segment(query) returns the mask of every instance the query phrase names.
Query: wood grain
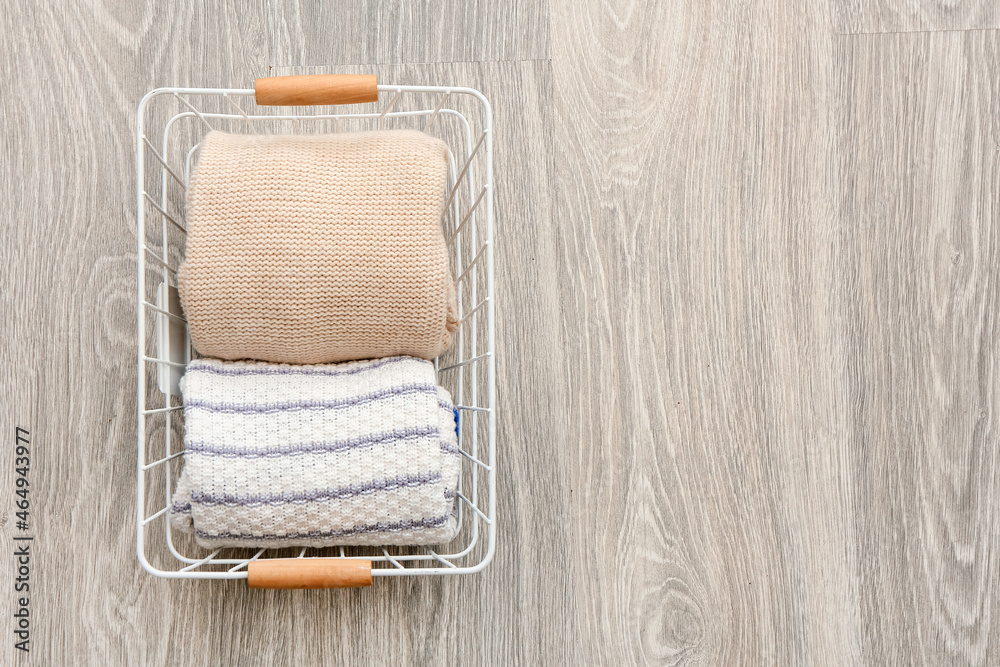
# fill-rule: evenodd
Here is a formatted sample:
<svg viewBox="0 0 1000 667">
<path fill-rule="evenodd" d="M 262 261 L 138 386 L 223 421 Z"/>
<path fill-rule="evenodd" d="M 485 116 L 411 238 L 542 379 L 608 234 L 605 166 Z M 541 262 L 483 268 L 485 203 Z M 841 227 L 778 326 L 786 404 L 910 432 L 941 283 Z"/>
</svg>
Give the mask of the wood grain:
<svg viewBox="0 0 1000 667">
<path fill-rule="evenodd" d="M 898 654 L 920 664 L 996 664 L 1000 576 L 998 520 L 1000 458 L 998 443 L 1000 360 L 997 355 L 1000 260 L 1000 124 L 996 112 L 1000 98 L 1000 33 L 975 31 L 857 38 L 838 41 L 841 150 L 840 179 L 841 335 L 847 347 L 849 406 L 845 415 L 857 537 L 856 566 L 865 656 L 873 663 Z"/>
<path fill-rule="evenodd" d="M 0 62 L 0 84 L 5 92 L 3 162 L 0 166 L 0 198 L 4 219 L 0 260 L 6 323 L 0 353 L 3 394 L 2 429 L 6 436 L 19 424 L 32 432 L 31 494 L 33 653 L 26 661 L 5 641 L 1 664 L 168 664 L 173 619 L 203 627 L 181 603 L 184 591 L 153 580 L 138 567 L 134 553 L 135 437 L 135 263 L 134 111 L 142 92 L 159 85 L 248 81 L 266 71 L 267 43 L 266 8 L 220 6 L 211 11 L 192 1 L 151 7 L 130 4 L 13 2 L 0 10 L 0 46 L 9 57 Z M 6 439 L 0 458 L 4 482 L 2 548 L 5 554 L 13 553 L 13 450 Z M 0 585 L 13 596 L 11 560 L 4 557 Z M 208 634 L 198 633 L 187 645 L 207 656 Z"/>
<path fill-rule="evenodd" d="M 323 104 L 352 104 L 378 101 L 377 77 L 373 75 L 327 75 L 317 74 L 302 76 L 271 76 L 259 78 L 255 81 L 255 100 L 257 105 L 303 106 Z"/>
<path fill-rule="evenodd" d="M 537 3 L 352 3 L 330 10 L 315 2 L 219 3 L 210 9 L 189 0 L 158 8 L 56 1 L 8 3 L 0 14 L 5 141 L 0 143 L 0 308 L 0 426 L 32 430 L 34 655 L 27 661 L 5 646 L 0 664 L 270 665 L 275 664 L 997 664 L 998 556 L 998 214 L 1000 210 L 1000 38 L 995 31 L 836 36 L 837 20 L 860 30 L 965 28 L 986 4 L 957 4 L 951 15 L 924 13 L 916 24 L 842 13 L 848 0 L 781 0 L 752 3 L 569 2 Z M 144 92 L 159 85 L 248 86 L 256 76 L 318 72 L 378 74 L 383 81 L 477 86 L 489 97 L 495 111 L 496 261 L 498 267 L 499 535 L 497 558 L 482 574 L 463 578 L 380 581 L 361 591 L 250 591 L 244 582 L 165 582 L 143 573 L 134 556 L 134 107 Z M 14 496 L 0 496 L 0 551 L 12 551 Z M 13 480 L 11 450 L 2 448 L 0 476 Z M 12 590 L 11 568 L 0 564 L 0 588 Z"/>
<path fill-rule="evenodd" d="M 350 0 L 328 4 L 312 0 L 270 0 L 271 40 L 271 66 L 324 67 L 355 64 L 412 63 L 545 59 L 549 57 L 548 3 L 516 0 L 504 0 L 492 2 L 392 0 Z"/>
<path fill-rule="evenodd" d="M 853 508 L 846 448 L 844 354 L 834 302 L 839 276 L 833 261 L 837 217 L 833 192 L 832 41 L 822 3 L 760 2 L 747 11 L 720 3 L 710 12 L 686 3 L 554 3 L 552 44 L 556 126 L 554 207 L 562 221 L 561 291 L 569 405 L 576 456 L 573 488 L 577 511 L 574 550 L 579 572 L 615 571 L 619 576 L 576 577 L 579 636 L 584 655 L 603 655 L 613 664 L 827 664 L 833 649 L 845 665 L 859 659 L 860 635 L 853 553 Z"/>
<path fill-rule="evenodd" d="M 250 562 L 247 567 L 247 584 L 249 588 L 286 589 L 308 589 L 351 588 L 371 586 L 373 582 L 371 561 L 362 559 L 318 558 L 300 558 L 280 559 L 271 558 Z"/>
<path fill-rule="evenodd" d="M 985 29 L 1000 29 L 1000 5 L 994 0 L 831 0 L 837 33 L 848 34 Z"/>
</svg>

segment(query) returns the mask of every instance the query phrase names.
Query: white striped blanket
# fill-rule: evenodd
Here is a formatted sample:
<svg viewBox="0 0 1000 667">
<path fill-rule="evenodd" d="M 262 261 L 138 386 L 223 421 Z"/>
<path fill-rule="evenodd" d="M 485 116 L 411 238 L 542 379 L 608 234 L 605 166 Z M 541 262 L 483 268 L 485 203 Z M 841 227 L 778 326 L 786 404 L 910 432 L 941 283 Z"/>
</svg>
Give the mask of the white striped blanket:
<svg viewBox="0 0 1000 667">
<path fill-rule="evenodd" d="M 184 399 L 185 433 L 184 467 L 171 504 L 171 526 L 192 533 L 203 547 L 266 547 L 355 545 L 438 545 L 452 540 L 458 530 L 456 493 L 461 467 L 456 435 L 454 406 L 447 391 L 437 385 L 431 362 L 409 357 L 394 357 L 375 360 L 308 366 L 200 359 L 190 363 L 181 382 Z"/>
</svg>

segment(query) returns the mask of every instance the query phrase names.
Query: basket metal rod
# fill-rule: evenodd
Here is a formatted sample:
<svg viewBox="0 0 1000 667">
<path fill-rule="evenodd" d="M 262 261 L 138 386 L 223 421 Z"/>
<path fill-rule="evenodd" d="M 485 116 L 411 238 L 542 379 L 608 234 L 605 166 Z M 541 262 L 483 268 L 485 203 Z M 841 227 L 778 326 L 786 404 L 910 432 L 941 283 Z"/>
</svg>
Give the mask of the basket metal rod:
<svg viewBox="0 0 1000 667">
<path fill-rule="evenodd" d="M 160 214 L 179 229 L 185 233 L 187 233 L 186 227 L 178 222 L 162 208 L 152 198 L 147 192 L 143 191 L 143 194 L 146 199 Z"/>
<path fill-rule="evenodd" d="M 215 551 L 211 552 L 208 556 L 193 563 L 179 570 L 179 572 L 186 572 L 194 569 L 212 560 L 222 549 L 216 549 Z"/>
<path fill-rule="evenodd" d="M 449 568 L 453 569 L 457 569 L 457 566 L 447 560 L 443 558 L 432 549 L 428 549 L 429 554 L 435 559 L 445 565 Z"/>
<path fill-rule="evenodd" d="M 147 147 L 153 154 L 156 159 L 177 182 L 180 186 L 186 190 L 186 186 L 184 183 L 168 164 L 160 154 L 154 147 L 147 137 L 143 136 L 142 138 Z"/>
<path fill-rule="evenodd" d="M 182 368 L 186 368 L 187 364 L 156 358 L 145 356 L 144 355 L 143 360 L 148 362 L 162 364 Z"/>
<path fill-rule="evenodd" d="M 147 301 L 143 300 L 143 304 L 152 310 L 165 316 L 169 318 L 182 323 L 187 324 L 187 320 L 175 314 L 165 310 Z"/>
<path fill-rule="evenodd" d="M 482 354 L 448 366 L 440 368 L 439 371 L 441 372 L 457 368 L 476 362 L 480 360 L 491 356 L 491 352 L 487 352 Z"/>
<path fill-rule="evenodd" d="M 477 142 L 467 159 L 465 164 L 456 180 L 445 206 L 446 209 L 451 204 L 452 200 L 457 192 L 458 188 L 468 171 L 474 157 L 483 144 L 486 137 L 486 132 L 484 131 Z"/>
<path fill-rule="evenodd" d="M 486 194 L 487 194 L 489 186 L 488 185 L 484 185 L 477 198 L 451 236 L 448 240 L 449 245 L 453 241 L 462 230 L 473 215 Z"/>
<path fill-rule="evenodd" d="M 206 126 L 210 130 L 208 131 L 213 131 L 215 129 L 207 120 L 201 113 L 201 112 L 192 105 L 184 98 L 175 92 L 173 95 L 175 97 L 191 110 Z"/>
<path fill-rule="evenodd" d="M 473 259 L 460 276 L 456 279 L 456 283 L 461 283 L 470 273 L 476 266 L 487 249 L 487 244 L 484 244 L 479 250 Z"/>
<path fill-rule="evenodd" d="M 464 450 L 459 449 L 460 454 L 464 456 L 475 464 L 480 466 L 487 470 L 490 470 L 490 466 L 470 454 Z"/>
<path fill-rule="evenodd" d="M 378 129 L 384 129 L 384 120 L 386 116 L 391 110 L 400 98 L 402 93 L 397 91 L 386 106 L 382 110 L 378 117 Z"/>
<path fill-rule="evenodd" d="M 151 463 L 143 465 L 142 468 L 144 470 L 148 470 L 152 468 L 184 455 L 184 450 L 180 450 L 182 451 L 175 452 L 164 457 Z"/>
<path fill-rule="evenodd" d="M 433 111 L 430 117 L 424 126 L 423 131 L 427 132 L 431 127 L 435 121 L 440 111 L 450 96 L 450 91 L 444 93 L 441 99 Z"/>
<path fill-rule="evenodd" d="M 156 512 L 152 515 L 146 518 L 142 522 L 143 527 L 168 511 L 169 505 Z"/>
<path fill-rule="evenodd" d="M 177 271 L 168 265 L 164 260 L 157 256 L 153 250 L 147 246 L 143 246 L 144 249 L 149 258 L 161 266 L 169 271 L 174 275 L 176 275 Z"/>
<path fill-rule="evenodd" d="M 142 415 L 147 415 L 168 412 L 182 410 L 184 406 L 172 406 L 168 407 L 151 409 L 146 409 L 142 410 Z"/>
<path fill-rule="evenodd" d="M 404 569 L 403 565 L 391 556 L 383 545 L 381 549 L 381 550 L 385 558 L 394 565 L 397 569 Z"/>
<path fill-rule="evenodd" d="M 162 270 L 161 275 L 161 284 L 158 291 L 163 306 L 169 310 L 169 275 L 171 270 L 175 276 L 180 275 L 169 266 L 169 239 L 165 220 L 161 225 Z M 172 452 L 171 443 L 172 423 L 173 411 L 169 411 L 164 414 L 164 441 L 163 462 L 169 461 L 175 454 L 181 454 L 183 449 L 178 452 Z M 170 466 L 166 465 L 163 469 L 164 502 L 166 507 L 171 507 L 172 472 Z M 165 212 L 168 207 L 168 181 L 166 172 L 161 170 L 161 202 L 159 208 Z M 160 330 L 163 336 L 162 347 L 157 353 L 158 357 L 163 355 L 170 356 L 170 328 L 169 324 Z M 169 132 L 174 120 L 170 120 L 164 129 L 162 141 L 162 156 L 165 163 L 169 153 Z M 171 526 L 170 521 L 164 521 L 164 535 L 169 543 Z M 163 393 L 164 407 L 170 407 L 170 397 L 168 391 Z M 187 181 L 185 176 L 185 181 L 181 183 L 183 191 L 187 192 Z M 164 368 L 158 365 L 157 370 L 158 375 Z"/>
<path fill-rule="evenodd" d="M 456 495 L 467 504 L 472 509 L 488 524 L 493 524 L 492 520 L 484 513 L 473 503 L 465 496 L 459 492 L 456 492 Z"/>
<path fill-rule="evenodd" d="M 259 133 L 251 121 L 249 117 L 239 105 L 230 98 L 228 93 L 223 93 L 223 97 L 233 109 L 243 117 L 251 131 L 256 134 L 260 134 Z"/>
<path fill-rule="evenodd" d="M 486 297 L 478 303 L 472 310 L 464 315 L 459 321 L 459 327 L 466 321 L 473 316 L 483 308 L 489 301 L 489 297 Z"/>
<path fill-rule="evenodd" d="M 248 559 L 241 561 L 226 571 L 231 572 L 229 573 L 235 572 L 240 569 L 248 566 L 252 562 L 257 560 L 261 555 L 265 553 L 266 549 L 259 549 L 254 556 Z"/>
<path fill-rule="evenodd" d="M 484 246 L 473 258 L 461 276 L 456 280 L 456 284 L 460 284 L 462 279 L 471 272 L 470 300 L 475 301 L 479 298 L 478 289 L 478 271 L 473 268 L 478 266 L 479 260 L 483 253 Z M 478 228 L 479 216 L 475 213 L 481 199 L 470 208 L 468 215 L 470 221 L 469 240 L 469 249 L 479 247 Z M 469 404 L 479 405 L 479 382 L 481 375 L 477 364 L 470 364 L 472 378 Z M 471 410 L 470 447 L 472 457 L 478 457 L 478 413 Z M 471 335 L 470 352 L 474 356 L 478 350 L 478 315 L 473 314 L 469 323 Z M 478 498 L 479 480 L 479 469 L 473 466 L 471 494 L 473 498 Z M 468 193 L 471 202 L 476 186 L 473 173 L 470 168 L 468 179 Z M 456 493 L 468 505 L 481 514 L 478 508 L 462 493 L 463 489 L 459 488 Z M 473 522 L 474 539 L 478 542 L 479 522 Z M 483 186 L 482 198 L 489 193 L 489 180 Z M 470 165 L 475 153 L 471 153 L 468 159 Z M 480 142 L 486 137 L 484 132 Z"/>
</svg>

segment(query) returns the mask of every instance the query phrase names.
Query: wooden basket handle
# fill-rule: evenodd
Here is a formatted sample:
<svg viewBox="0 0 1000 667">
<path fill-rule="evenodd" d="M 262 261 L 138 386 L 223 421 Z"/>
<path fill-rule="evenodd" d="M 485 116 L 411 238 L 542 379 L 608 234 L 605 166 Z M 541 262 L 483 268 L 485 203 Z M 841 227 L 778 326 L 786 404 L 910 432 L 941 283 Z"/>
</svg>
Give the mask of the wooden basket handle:
<svg viewBox="0 0 1000 667">
<path fill-rule="evenodd" d="M 364 587 L 372 585 L 372 561 L 359 559 L 323 558 L 292 558 L 290 559 L 265 559 L 251 562 L 248 567 L 248 584 L 250 588 L 285 589 L 307 589 Z"/>
<path fill-rule="evenodd" d="M 255 97 L 258 105 L 295 106 L 350 104 L 378 101 L 377 76 L 369 75 L 330 74 L 328 75 L 303 75 L 264 77 L 255 80 Z"/>
</svg>

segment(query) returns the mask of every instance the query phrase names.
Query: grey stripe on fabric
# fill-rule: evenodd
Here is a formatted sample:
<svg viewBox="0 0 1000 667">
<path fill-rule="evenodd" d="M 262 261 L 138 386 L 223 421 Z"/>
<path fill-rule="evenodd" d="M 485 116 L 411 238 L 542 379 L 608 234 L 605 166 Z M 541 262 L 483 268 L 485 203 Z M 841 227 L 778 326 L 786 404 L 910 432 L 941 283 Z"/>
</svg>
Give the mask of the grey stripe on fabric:
<svg viewBox="0 0 1000 667">
<path fill-rule="evenodd" d="M 327 531 L 314 531 L 283 534 L 284 535 L 272 534 L 233 533 L 210 533 L 195 529 L 198 537 L 209 540 L 227 539 L 244 540 L 275 540 L 336 538 L 359 534 L 383 532 L 399 532 L 412 529 L 440 527 L 453 517 L 455 513 L 450 513 L 441 516 L 395 522 L 380 522 Z"/>
<path fill-rule="evenodd" d="M 344 399 L 324 400 L 310 399 L 258 405 L 227 402 L 218 403 L 199 399 L 192 399 L 185 402 L 185 409 L 202 409 L 211 412 L 233 414 L 269 414 L 273 412 L 324 409 L 339 409 L 376 401 L 385 398 L 414 394 L 437 394 L 437 386 L 429 384 L 408 384 Z"/>
<path fill-rule="evenodd" d="M 338 370 L 331 368 L 316 368 L 272 366 L 220 366 L 202 361 L 192 361 L 188 366 L 186 373 L 202 372 L 225 376 L 269 375 L 330 376 L 347 376 L 362 373 L 373 369 L 417 359 L 413 357 L 400 356 L 387 358 L 356 368 L 345 370 Z"/>
<path fill-rule="evenodd" d="M 321 453 L 339 452 L 355 449 L 371 447 L 379 444 L 416 439 L 422 437 L 439 435 L 439 429 L 435 427 L 414 428 L 402 429 L 341 440 L 308 442 L 257 448 L 244 446 L 240 447 L 229 447 L 203 442 L 191 442 L 186 445 L 186 453 L 225 458 L 276 458 Z M 442 451 L 446 447 L 442 442 Z"/>
<path fill-rule="evenodd" d="M 443 480 L 441 471 L 378 480 L 345 486 L 301 492 L 285 492 L 238 495 L 230 494 L 215 495 L 201 491 L 193 491 L 191 495 L 191 504 L 253 507 L 264 505 L 303 504 L 310 502 L 323 502 L 334 499 L 343 499 L 401 488 L 408 488 L 432 484 Z"/>
</svg>

